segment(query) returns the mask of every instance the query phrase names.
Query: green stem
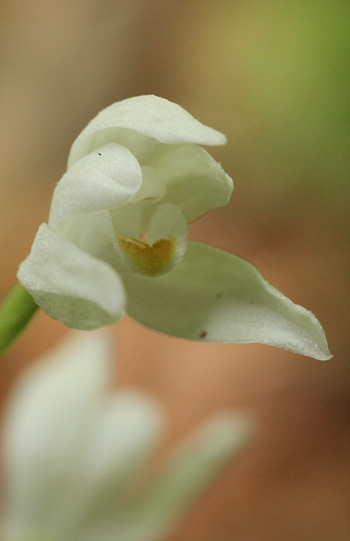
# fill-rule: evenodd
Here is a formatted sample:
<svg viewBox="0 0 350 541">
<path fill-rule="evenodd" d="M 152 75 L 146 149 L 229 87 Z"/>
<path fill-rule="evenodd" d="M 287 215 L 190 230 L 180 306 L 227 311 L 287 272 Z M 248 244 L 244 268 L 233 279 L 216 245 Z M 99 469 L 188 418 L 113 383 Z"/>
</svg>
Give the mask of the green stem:
<svg viewBox="0 0 350 541">
<path fill-rule="evenodd" d="M 0 353 L 4 351 L 17 337 L 31 319 L 38 307 L 29 293 L 25 290 L 21 284 L 17 283 L 9 292 L 0 305 Z"/>
</svg>

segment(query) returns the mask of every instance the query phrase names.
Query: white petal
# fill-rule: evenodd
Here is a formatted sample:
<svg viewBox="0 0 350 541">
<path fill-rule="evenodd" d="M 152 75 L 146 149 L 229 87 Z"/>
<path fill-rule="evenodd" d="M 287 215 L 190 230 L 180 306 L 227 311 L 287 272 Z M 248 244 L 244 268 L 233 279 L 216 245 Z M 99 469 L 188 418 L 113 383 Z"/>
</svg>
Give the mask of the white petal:
<svg viewBox="0 0 350 541">
<path fill-rule="evenodd" d="M 86 127 L 78 137 L 72 146 L 68 162 L 69 167 L 83 156 L 112 141 L 124 145 L 139 157 L 138 148 L 142 154 L 143 143 L 151 149 L 153 143 L 146 138 L 152 138 L 162 143 L 170 144 L 183 143 L 194 143 L 206 145 L 221 145 L 227 143 L 224 135 L 211 128 L 205 126 L 195 119 L 180 106 L 165 99 L 150 95 L 145 95 L 131 98 L 115 103 L 100 112 Z M 146 136 L 145 138 L 139 138 L 127 130 L 135 131 Z"/>
<path fill-rule="evenodd" d="M 141 169 L 136 159 L 127 148 L 111 143 L 84 157 L 66 172 L 58 183 L 54 192 L 50 211 L 49 224 L 54 226 L 68 217 L 78 214 L 110 209 L 121 206 L 128 202 L 140 188 L 142 179 Z"/>
<path fill-rule="evenodd" d="M 133 203 L 146 199 L 149 200 L 157 201 L 163 198 L 166 190 L 166 187 L 162 179 L 158 173 L 151 167 L 147 166 L 142 166 L 142 183 L 140 188 L 131 201 Z"/>
<path fill-rule="evenodd" d="M 128 295 L 127 312 L 135 319 L 146 326 L 170 335 L 189 339 L 213 342 L 260 342 L 323 360 L 331 358 L 323 329 L 312 313 L 293 303 L 269 284 L 251 264 L 234 255 L 201 243 L 188 243 L 187 251 L 182 262 L 169 273 L 158 277 L 152 278 L 134 274 L 125 274 L 124 282 Z"/>
<path fill-rule="evenodd" d="M 77 482 L 72 486 L 68 497 L 57 506 L 53 525 L 61 523 L 60 530 L 64 539 L 85 539 L 90 537 L 95 528 L 110 520 L 115 524 L 123 522 L 127 506 L 135 487 L 135 480 L 163 433 L 163 412 L 155 401 L 142 393 L 130 391 L 123 391 L 105 401 L 102 406 L 92 430 L 90 439 L 86 443 L 86 449 L 75 477 Z"/>
<path fill-rule="evenodd" d="M 81 335 L 74 335 L 57 349 L 29 370 L 19 381 L 13 392 L 5 412 L 3 443 L 5 463 L 6 497 L 5 531 L 7 539 L 27 539 L 33 534 L 41 538 L 39 534 L 46 526 L 59 503 L 66 498 L 85 451 L 87 436 L 90 432 L 90 426 L 102 397 L 110 377 L 110 366 L 107 361 L 110 354 L 110 343 L 105 332 L 99 331 Z"/>
<path fill-rule="evenodd" d="M 179 207 L 171 204 L 160 204 L 153 215 L 147 231 L 147 240 L 151 245 L 160 239 L 167 239 L 175 237 L 179 245 L 180 244 L 185 242 L 188 234 L 188 229 L 185 218 L 182 213 Z"/>
<path fill-rule="evenodd" d="M 65 239 L 70 241 L 83 251 L 95 258 L 100 259 L 108 263 L 113 259 L 115 236 L 111 216 L 109 211 L 101 211 L 92 213 L 74 216 L 60 223 L 55 229 L 58 234 Z"/>
<path fill-rule="evenodd" d="M 94 427 L 86 454 L 86 462 L 82 465 L 85 470 L 85 475 L 91 479 L 93 483 L 103 484 L 107 482 L 115 486 L 129 480 L 129 475 L 134 475 L 139 464 L 143 463 L 154 446 L 158 441 L 163 431 L 163 413 L 158 404 L 150 397 L 140 392 L 130 391 L 120 391 L 105 401 L 100 412 L 98 421 Z"/>
<path fill-rule="evenodd" d="M 227 413 L 216 416 L 193 433 L 183 444 L 178 447 L 166 466 L 148 491 L 136 500 L 126 516 L 117 520 L 111 516 L 105 520 L 101 521 L 85 540 L 90 541 L 97 539 L 113 539 L 113 532 L 118 532 L 118 541 L 151 541 L 165 538 L 175 523 L 179 521 L 189 508 L 219 475 L 230 460 L 238 454 L 247 442 L 249 434 L 249 423 L 242 417 L 238 417 Z"/>
<path fill-rule="evenodd" d="M 17 278 L 33 297 L 35 301 L 50 316 L 63 322 L 69 327 L 84 330 L 89 330 L 119 320 L 122 316 L 125 303 L 125 295 L 123 285 L 119 277 L 111 267 L 85 253 L 73 244 L 59 236 L 56 232 L 44 223 L 39 229 L 35 238 L 30 255 L 20 266 Z"/>
<path fill-rule="evenodd" d="M 124 237 L 128 237 L 139 238 L 141 231 L 142 205 L 142 201 L 134 203 L 128 204 L 121 208 L 115 209 L 110 212 L 111 220 L 113 225 L 114 235 L 118 234 Z"/>
<path fill-rule="evenodd" d="M 186 217 L 187 221 L 192 221 L 209 210 L 226 205 L 231 197 L 233 186 L 232 180 L 209 154 L 199 146 L 189 145 L 162 146 L 151 158 L 150 164 L 159 174 L 166 186 L 166 193 L 162 200 L 163 203 L 171 203 L 179 206 Z"/>
</svg>

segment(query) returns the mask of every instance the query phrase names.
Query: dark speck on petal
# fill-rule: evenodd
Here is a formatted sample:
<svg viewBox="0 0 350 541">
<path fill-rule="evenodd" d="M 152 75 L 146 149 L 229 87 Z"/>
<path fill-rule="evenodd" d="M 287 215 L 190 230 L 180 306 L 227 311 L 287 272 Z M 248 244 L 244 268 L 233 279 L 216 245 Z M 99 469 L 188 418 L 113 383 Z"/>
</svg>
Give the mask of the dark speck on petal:
<svg viewBox="0 0 350 541">
<path fill-rule="evenodd" d="M 199 338 L 205 338 L 207 334 L 207 332 L 206 331 L 202 331 L 199 336 Z"/>
</svg>

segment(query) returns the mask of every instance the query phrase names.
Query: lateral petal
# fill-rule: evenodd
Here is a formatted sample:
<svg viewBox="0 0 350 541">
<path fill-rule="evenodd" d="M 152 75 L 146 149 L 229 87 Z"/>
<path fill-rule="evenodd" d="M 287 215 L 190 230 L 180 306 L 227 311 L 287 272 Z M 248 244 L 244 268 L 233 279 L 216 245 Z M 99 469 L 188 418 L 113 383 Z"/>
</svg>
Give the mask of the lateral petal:
<svg viewBox="0 0 350 541">
<path fill-rule="evenodd" d="M 227 252 L 201 243 L 189 242 L 183 261 L 168 274 L 153 278 L 129 273 L 123 277 L 128 296 L 127 310 L 130 316 L 145 326 L 170 335 L 193 340 L 236 343 L 259 342 L 323 360 L 331 358 L 323 329 L 313 314 L 288 299 L 265 280 L 254 266 L 240 258 Z"/>
<path fill-rule="evenodd" d="M 122 316 L 125 304 L 125 294 L 123 285 L 118 275 L 109 265 L 95 258 L 84 252 L 72 243 L 62 237 L 46 224 L 41 225 L 35 238 L 30 255 L 20 266 L 18 273 L 18 279 L 33 297 L 35 301 L 48 315 L 65 323 L 68 327 L 83 330 L 90 330 L 119 320 Z"/>
</svg>

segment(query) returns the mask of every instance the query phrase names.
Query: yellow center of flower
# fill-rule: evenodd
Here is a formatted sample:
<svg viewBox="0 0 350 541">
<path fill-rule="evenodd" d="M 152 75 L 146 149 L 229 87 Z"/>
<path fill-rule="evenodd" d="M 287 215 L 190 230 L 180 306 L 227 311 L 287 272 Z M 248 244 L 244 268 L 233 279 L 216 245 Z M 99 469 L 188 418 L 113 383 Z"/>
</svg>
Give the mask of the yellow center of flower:
<svg viewBox="0 0 350 541">
<path fill-rule="evenodd" d="M 171 263 L 175 254 L 176 243 L 176 239 L 161 239 L 157 241 L 152 245 L 147 244 L 145 241 L 131 237 L 125 238 L 121 236 L 117 235 L 117 239 L 121 248 L 126 256 L 141 273 L 150 276 L 154 276 L 162 273 Z"/>
</svg>

